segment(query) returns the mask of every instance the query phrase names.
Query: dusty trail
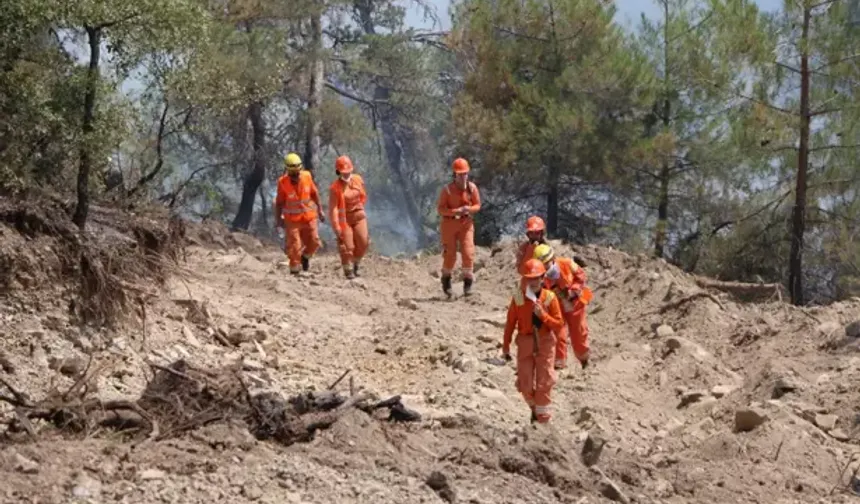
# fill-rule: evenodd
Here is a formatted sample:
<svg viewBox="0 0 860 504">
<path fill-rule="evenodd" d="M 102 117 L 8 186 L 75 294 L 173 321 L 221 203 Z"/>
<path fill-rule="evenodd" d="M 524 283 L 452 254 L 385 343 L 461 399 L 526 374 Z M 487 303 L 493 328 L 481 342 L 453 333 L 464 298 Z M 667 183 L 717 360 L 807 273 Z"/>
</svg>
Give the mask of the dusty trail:
<svg viewBox="0 0 860 504">
<path fill-rule="evenodd" d="M 590 246 L 576 251 L 588 260 L 589 282 L 597 294 L 589 315 L 594 356 L 592 368 L 564 371 L 554 393 L 556 412 L 551 429 L 529 428 L 527 410 L 515 391 L 513 365 L 497 366 L 484 361 L 498 355 L 510 286 L 514 284 L 512 247 L 480 251 L 474 296 L 445 301 L 435 274 L 440 258 L 432 256 L 402 260 L 374 257 L 365 262 L 361 279 L 344 280 L 335 256 L 319 256 L 306 278 L 294 279 L 278 264 L 283 254 L 239 235 L 227 247 L 195 246 L 189 249 L 186 278 L 173 278 L 166 293 L 147 310 L 145 339 L 141 327 L 118 334 L 86 333 L 68 325 L 60 308 L 30 314 L 10 305 L 2 308 L 3 354 L 18 367 L 9 379 L 35 395 L 54 381 L 70 383 L 72 379 L 50 370 L 50 357 L 81 358 L 86 348 L 108 369 L 98 385 L 102 398 L 121 398 L 140 393 L 149 372 L 145 359 L 164 364 L 181 357 L 200 365 L 219 366 L 244 356 L 248 380 L 257 388 L 292 393 L 327 386 L 348 369 L 355 384 L 385 396 L 402 393 L 404 403 L 423 414 L 422 423 L 388 425 L 355 411 L 310 443 L 283 447 L 253 439 L 241 425 L 211 425 L 178 439 L 133 448 L 107 433 L 77 440 L 54 437 L 2 449 L 0 499 L 4 502 L 68 502 L 75 496 L 91 502 L 367 502 L 625 502 L 850 502 L 846 493 L 829 493 L 858 439 L 853 428 L 860 364 L 850 323 L 860 319 L 860 300 L 806 312 L 777 304 L 743 305 L 716 291 L 660 313 L 660 308 L 700 291 L 693 279 L 664 264 Z M 597 466 L 610 481 L 578 459 L 587 436 L 606 441 Z M 743 419 L 761 414 L 750 432 L 734 432 L 737 414 Z M 239 342 L 237 347 L 222 346 L 218 339 Z"/>
</svg>

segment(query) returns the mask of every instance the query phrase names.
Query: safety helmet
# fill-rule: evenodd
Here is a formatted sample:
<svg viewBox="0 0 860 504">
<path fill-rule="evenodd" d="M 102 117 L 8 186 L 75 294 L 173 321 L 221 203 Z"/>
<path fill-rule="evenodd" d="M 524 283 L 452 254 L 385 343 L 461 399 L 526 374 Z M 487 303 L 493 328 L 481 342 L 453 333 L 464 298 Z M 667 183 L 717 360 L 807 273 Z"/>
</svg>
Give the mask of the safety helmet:
<svg viewBox="0 0 860 504">
<path fill-rule="evenodd" d="M 336 171 L 340 174 L 345 174 L 352 173 L 354 168 L 351 160 L 347 155 L 342 155 L 336 159 L 335 165 Z"/>
<path fill-rule="evenodd" d="M 294 173 L 300 171 L 302 166 L 302 162 L 301 157 L 297 154 L 292 152 L 285 155 L 284 162 L 285 166 L 288 171 Z"/>
<path fill-rule="evenodd" d="M 549 245 L 545 244 L 539 244 L 534 248 L 533 258 L 539 260 L 541 263 L 546 264 L 554 258 L 554 253 L 552 249 Z"/>
<path fill-rule="evenodd" d="M 452 166 L 453 171 L 456 175 L 469 173 L 470 169 L 469 163 L 466 159 L 462 158 L 458 158 L 453 161 Z"/>
<path fill-rule="evenodd" d="M 531 279 L 542 277 L 546 273 L 546 269 L 543 263 L 538 260 L 533 258 L 528 260 L 524 265 L 523 272 L 523 277 Z"/>
<path fill-rule="evenodd" d="M 527 232 L 539 232 L 545 230 L 545 222 L 541 217 L 537 216 L 532 216 L 527 219 L 526 228 L 527 226 Z"/>
</svg>

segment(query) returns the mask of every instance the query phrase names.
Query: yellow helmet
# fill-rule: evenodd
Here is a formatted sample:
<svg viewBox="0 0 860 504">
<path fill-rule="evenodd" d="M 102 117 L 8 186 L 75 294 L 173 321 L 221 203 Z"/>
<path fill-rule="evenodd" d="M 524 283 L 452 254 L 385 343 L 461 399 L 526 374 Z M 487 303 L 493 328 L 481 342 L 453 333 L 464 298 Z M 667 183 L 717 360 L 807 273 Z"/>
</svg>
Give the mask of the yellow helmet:
<svg viewBox="0 0 860 504">
<path fill-rule="evenodd" d="M 540 260 L 542 263 L 546 264 L 554 258 L 554 253 L 552 249 L 549 245 L 545 244 L 539 244 L 534 248 L 533 258 Z"/>
<path fill-rule="evenodd" d="M 300 171 L 302 166 L 302 162 L 301 158 L 297 153 L 291 152 L 286 155 L 284 159 L 284 163 L 286 168 L 289 172 L 295 172 Z"/>
</svg>

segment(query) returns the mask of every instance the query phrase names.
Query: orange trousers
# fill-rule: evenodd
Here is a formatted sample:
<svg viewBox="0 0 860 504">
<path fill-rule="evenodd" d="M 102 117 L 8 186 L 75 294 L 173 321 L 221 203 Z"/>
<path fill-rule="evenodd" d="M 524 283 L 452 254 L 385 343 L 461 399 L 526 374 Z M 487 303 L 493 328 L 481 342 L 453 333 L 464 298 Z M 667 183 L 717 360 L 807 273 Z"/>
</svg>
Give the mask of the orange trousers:
<svg viewBox="0 0 860 504">
<path fill-rule="evenodd" d="M 358 263 L 364 256 L 369 246 L 369 237 L 368 224 L 364 212 L 358 212 L 357 214 L 347 215 L 347 224 L 341 232 L 341 239 L 338 240 L 338 246 L 342 265 L 348 266 L 354 263 Z"/>
<path fill-rule="evenodd" d="M 571 341 L 575 357 L 581 361 L 588 359 L 589 355 L 589 345 L 588 338 L 589 332 L 586 320 L 586 307 L 580 301 L 576 301 L 573 311 L 562 311 L 565 324 L 559 334 L 556 349 L 555 366 L 558 370 L 567 367 L 568 345 Z"/>
<path fill-rule="evenodd" d="M 317 219 L 314 219 L 308 222 L 285 222 L 285 233 L 286 247 L 291 272 L 298 272 L 301 268 L 301 257 L 304 256 L 310 258 L 317 250 L 321 246 L 321 242 L 318 233 Z"/>
<path fill-rule="evenodd" d="M 474 237 L 474 223 L 471 217 L 456 219 L 443 216 L 440 227 L 442 247 L 443 263 L 441 272 L 443 276 L 450 276 L 456 263 L 458 247 L 461 255 L 461 265 L 464 278 L 473 278 L 474 256 L 475 252 Z"/>
<path fill-rule="evenodd" d="M 526 402 L 535 412 L 538 422 L 543 423 L 548 422 L 552 417 L 551 402 L 551 391 L 557 381 L 557 376 L 554 366 L 554 358 L 557 341 L 554 334 L 550 332 L 536 337 L 532 334 L 518 334 L 516 339 L 517 351 L 517 388 Z"/>
</svg>

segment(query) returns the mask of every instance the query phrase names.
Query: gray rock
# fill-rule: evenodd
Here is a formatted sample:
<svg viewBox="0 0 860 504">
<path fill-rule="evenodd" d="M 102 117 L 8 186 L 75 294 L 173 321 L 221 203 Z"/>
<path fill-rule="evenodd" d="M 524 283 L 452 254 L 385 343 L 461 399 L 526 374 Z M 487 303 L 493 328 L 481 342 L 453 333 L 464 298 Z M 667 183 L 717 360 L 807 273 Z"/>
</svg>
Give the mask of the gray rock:
<svg viewBox="0 0 860 504">
<path fill-rule="evenodd" d="M 850 436 L 841 428 L 835 428 L 830 430 L 828 434 L 833 438 L 839 441 L 843 442 L 847 442 L 850 440 Z"/>
<path fill-rule="evenodd" d="M 803 385 L 801 381 L 795 377 L 791 376 L 782 376 L 776 380 L 773 388 L 772 395 L 773 399 L 778 399 L 788 393 L 803 389 Z"/>
<path fill-rule="evenodd" d="M 715 385 L 711 390 L 711 394 L 717 398 L 721 398 L 729 394 L 736 389 L 735 387 L 728 385 Z"/>
<path fill-rule="evenodd" d="M 849 324 L 845 328 L 845 333 L 847 337 L 855 339 L 860 338 L 860 319 Z"/>
<path fill-rule="evenodd" d="M 839 417 L 837 415 L 829 414 L 816 414 L 814 418 L 814 422 L 816 426 L 827 432 L 835 428 Z"/>
<path fill-rule="evenodd" d="M 163 479 L 166 475 L 164 471 L 157 469 L 147 469 L 140 472 L 139 475 L 140 479 L 144 481 L 155 480 L 159 480 Z"/>
<path fill-rule="evenodd" d="M 40 467 L 38 463 L 23 456 L 17 453 L 14 456 L 14 467 L 16 471 L 21 472 L 25 474 L 34 474 L 38 473 Z"/>
<path fill-rule="evenodd" d="M 401 307 L 410 309 L 414 311 L 419 309 L 419 305 L 413 300 L 408 298 L 404 298 L 399 300 L 397 304 Z"/>
<path fill-rule="evenodd" d="M 245 484 L 242 488 L 242 494 L 249 500 L 254 501 L 258 500 L 263 497 L 263 492 L 257 485 L 251 484 Z"/>
<path fill-rule="evenodd" d="M 680 409 L 685 407 L 691 404 L 698 402 L 708 394 L 704 391 L 696 390 L 684 392 L 681 396 L 681 401 L 677 408 Z"/>
<path fill-rule="evenodd" d="M 102 485 L 100 481 L 84 473 L 79 473 L 73 484 L 72 492 L 72 496 L 78 498 L 96 498 L 101 495 Z"/>
<path fill-rule="evenodd" d="M 598 463 L 603 449 L 606 442 L 604 438 L 596 434 L 589 432 L 586 438 L 581 451 L 581 460 L 586 467 L 591 467 Z"/>
<path fill-rule="evenodd" d="M 656 328 L 656 335 L 661 338 L 667 338 L 674 335 L 675 333 L 674 329 L 670 326 L 666 324 L 662 324 Z"/>
<path fill-rule="evenodd" d="M 756 407 L 748 407 L 736 411 L 734 425 L 736 432 L 747 432 L 751 431 L 767 422 L 769 418 L 766 412 L 760 408 Z"/>
</svg>

